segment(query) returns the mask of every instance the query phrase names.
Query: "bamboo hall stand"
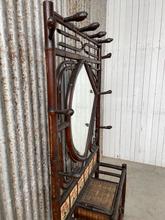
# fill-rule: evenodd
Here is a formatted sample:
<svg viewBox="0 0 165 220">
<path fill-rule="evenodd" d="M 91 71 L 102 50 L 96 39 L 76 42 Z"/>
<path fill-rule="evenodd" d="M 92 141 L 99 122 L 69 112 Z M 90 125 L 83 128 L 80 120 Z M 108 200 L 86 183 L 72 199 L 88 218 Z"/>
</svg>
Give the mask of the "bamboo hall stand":
<svg viewBox="0 0 165 220">
<path fill-rule="evenodd" d="M 95 34 L 90 34 L 99 27 L 99 22 L 96 22 L 80 28 L 76 27 L 76 23 L 85 20 L 87 16 L 87 12 L 79 12 L 69 17 L 65 18 L 55 12 L 53 2 L 49 1 L 44 1 L 43 5 L 44 13 L 45 51 L 46 63 L 47 83 L 48 105 L 49 138 L 50 156 L 51 203 L 52 207 L 52 219 L 55 220 L 83 219 L 88 220 L 121 220 L 124 214 L 124 210 L 126 186 L 126 176 L 127 168 L 125 163 L 121 166 L 100 162 L 100 148 L 99 143 L 100 129 L 111 129 L 111 126 L 102 126 L 100 123 L 100 99 L 102 95 L 108 95 L 112 93 L 111 90 L 103 92 L 101 90 L 102 60 L 111 57 L 111 53 L 102 56 L 102 44 L 112 42 L 112 38 L 100 39 L 106 35 L 106 32 L 102 31 Z M 82 109 L 73 105 L 78 96 L 78 102 L 81 106 L 86 104 L 88 111 L 84 117 L 88 118 L 85 124 L 80 122 L 84 114 Z M 85 143 L 83 149 L 79 147 L 75 140 L 79 141 L 81 134 L 86 130 Z M 93 100 L 87 103 L 81 99 L 81 93 L 86 99 Z M 83 84 L 85 79 L 89 89 L 84 89 Z M 76 129 L 76 135 L 74 132 L 74 125 Z M 81 88 L 80 94 L 77 88 Z"/>
</svg>

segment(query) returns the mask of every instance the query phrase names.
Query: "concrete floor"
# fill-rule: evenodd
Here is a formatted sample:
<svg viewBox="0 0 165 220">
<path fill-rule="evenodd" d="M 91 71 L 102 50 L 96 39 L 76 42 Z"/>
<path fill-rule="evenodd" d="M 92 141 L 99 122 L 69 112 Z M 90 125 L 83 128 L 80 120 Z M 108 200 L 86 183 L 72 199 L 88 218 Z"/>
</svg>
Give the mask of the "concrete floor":
<svg viewBox="0 0 165 220">
<path fill-rule="evenodd" d="M 116 164 L 127 163 L 128 167 L 127 188 L 126 200 L 125 215 L 124 220 L 165 220 L 165 168 L 163 168 L 137 163 L 126 161 L 118 160 L 110 158 L 103 158 L 104 162 L 112 163 Z"/>
</svg>

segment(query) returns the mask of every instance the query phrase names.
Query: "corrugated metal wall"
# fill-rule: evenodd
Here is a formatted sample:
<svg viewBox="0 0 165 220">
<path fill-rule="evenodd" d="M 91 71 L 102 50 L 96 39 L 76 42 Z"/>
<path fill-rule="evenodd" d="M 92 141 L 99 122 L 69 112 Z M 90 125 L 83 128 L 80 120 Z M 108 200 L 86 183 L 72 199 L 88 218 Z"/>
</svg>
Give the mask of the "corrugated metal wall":
<svg viewBox="0 0 165 220">
<path fill-rule="evenodd" d="M 49 179 L 48 174 L 48 160 L 47 118 L 45 70 L 44 55 L 43 25 L 42 8 L 42 1 L 36 0 L 17 1 L 11 0 L 0 0 L 0 220 L 15 220 L 50 219 Z M 95 14 L 99 10 L 101 14 L 105 14 L 105 0 L 101 3 L 97 0 L 54 0 L 58 12 L 64 16 L 71 13 L 71 14 L 79 10 L 86 10 L 89 14 L 89 19 L 93 19 Z M 105 23 L 105 16 L 99 19 Z M 104 3 L 104 7 L 99 6 Z M 94 3 L 96 5 L 91 7 Z"/>
<path fill-rule="evenodd" d="M 113 157 L 126 159 L 161 166 L 165 166 L 165 0 L 109 0 L 107 8 L 107 32 L 114 38 L 114 42 L 107 46 L 106 50 L 113 53 L 112 59 L 106 62 L 106 71 L 104 87 L 113 91 L 112 95 L 104 98 L 104 121 L 112 123 L 113 129 L 110 131 L 104 131 L 103 146 L 103 151 L 104 155 Z"/>
</svg>

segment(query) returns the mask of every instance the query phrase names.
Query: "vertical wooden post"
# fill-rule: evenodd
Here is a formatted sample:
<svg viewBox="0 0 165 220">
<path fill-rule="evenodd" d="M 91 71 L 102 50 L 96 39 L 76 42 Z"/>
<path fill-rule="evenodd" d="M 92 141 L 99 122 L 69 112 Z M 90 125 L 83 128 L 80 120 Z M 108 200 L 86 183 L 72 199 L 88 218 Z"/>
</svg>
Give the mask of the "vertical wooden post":
<svg viewBox="0 0 165 220">
<path fill-rule="evenodd" d="M 124 216 L 125 204 L 126 190 L 127 174 L 127 164 L 122 164 L 122 169 L 125 169 L 126 172 L 125 177 L 123 188 L 122 199 L 122 207 L 123 213 L 122 213 Z"/>
<path fill-rule="evenodd" d="M 96 116 L 96 143 L 99 147 L 100 145 L 100 128 L 99 130 L 100 126 L 100 101 L 101 97 L 102 96 L 98 95 L 97 107 Z M 97 89 L 100 94 L 101 90 L 101 80 L 102 66 L 101 62 L 102 52 L 102 45 L 99 45 L 98 47 L 98 51 L 97 53 L 98 59 L 100 62 L 101 63 L 97 65 L 98 72 L 97 73 L 97 81 L 98 79 L 97 83 L 98 87 Z M 97 153 L 97 161 L 99 164 L 100 160 L 100 146 Z M 95 177 L 97 178 L 99 177 L 99 173 L 96 171 Z"/>
<path fill-rule="evenodd" d="M 60 187 L 59 166 L 59 154 L 58 143 L 57 122 L 57 116 L 56 112 L 57 106 L 57 93 L 56 76 L 55 55 L 55 46 L 54 37 L 51 38 L 51 40 L 49 39 L 50 31 L 52 31 L 48 26 L 48 21 L 50 21 L 50 18 L 53 18 L 54 9 L 53 6 L 53 2 L 49 1 L 44 1 L 43 5 L 44 13 L 44 19 L 45 41 L 45 45 L 46 67 L 47 79 L 48 101 L 48 109 L 49 137 L 50 157 L 51 175 L 50 180 L 51 178 L 51 190 L 52 214 L 53 220 L 61 220 L 60 207 L 59 201 L 60 197 Z"/>
</svg>

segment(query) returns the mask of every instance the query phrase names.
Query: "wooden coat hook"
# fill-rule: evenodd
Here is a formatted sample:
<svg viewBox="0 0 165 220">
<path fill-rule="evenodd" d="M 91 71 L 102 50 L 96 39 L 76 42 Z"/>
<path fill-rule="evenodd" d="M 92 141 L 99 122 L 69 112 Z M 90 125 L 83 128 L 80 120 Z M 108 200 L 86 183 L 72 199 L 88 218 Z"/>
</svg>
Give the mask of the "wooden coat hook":
<svg viewBox="0 0 165 220">
<path fill-rule="evenodd" d="M 112 129 L 112 126 L 100 126 L 99 129 Z"/>
<path fill-rule="evenodd" d="M 107 90 L 109 91 L 101 92 L 97 95 L 105 95 L 113 93 L 112 92 L 112 90 Z"/>
<path fill-rule="evenodd" d="M 98 22 L 93 22 L 95 23 L 92 23 L 87 26 L 83 27 L 79 29 L 80 32 L 91 31 L 93 31 L 97 29 L 100 25 Z"/>
<path fill-rule="evenodd" d="M 109 53 L 104 56 L 102 56 L 102 60 L 103 59 L 111 58 L 112 54 L 113 53 Z"/>
<path fill-rule="evenodd" d="M 108 39 L 101 40 L 97 40 L 97 42 L 102 44 L 103 43 L 109 43 L 113 41 L 113 38 L 106 38 Z"/>
<path fill-rule="evenodd" d="M 74 114 L 74 110 L 72 109 L 65 109 L 61 110 L 56 110 L 55 112 L 58 114 L 62 114 L 66 115 L 71 116 Z"/>
<path fill-rule="evenodd" d="M 78 22 L 82 21 L 87 18 L 88 14 L 88 13 L 84 11 L 80 11 L 82 12 L 79 12 L 71 16 L 67 17 L 64 18 L 64 22 L 69 22 L 74 21 Z"/>
<path fill-rule="evenodd" d="M 97 33 L 92 35 L 87 35 L 91 38 L 100 38 L 105 36 L 106 34 L 106 32 L 105 31 L 101 31 Z"/>
</svg>

